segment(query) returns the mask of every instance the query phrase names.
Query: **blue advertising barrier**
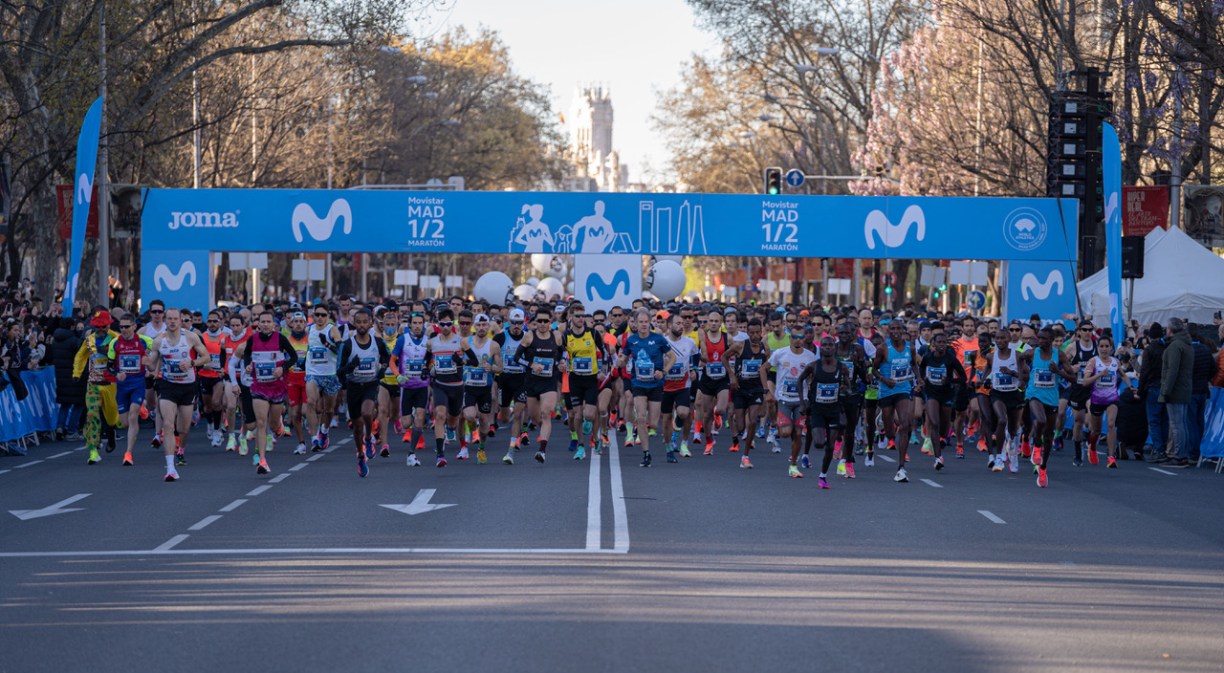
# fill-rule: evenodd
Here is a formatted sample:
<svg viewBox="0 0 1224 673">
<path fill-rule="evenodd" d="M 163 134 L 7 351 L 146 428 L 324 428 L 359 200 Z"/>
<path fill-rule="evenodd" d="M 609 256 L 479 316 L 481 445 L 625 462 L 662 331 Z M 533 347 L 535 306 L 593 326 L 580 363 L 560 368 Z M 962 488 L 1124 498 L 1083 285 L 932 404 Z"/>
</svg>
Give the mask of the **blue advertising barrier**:
<svg viewBox="0 0 1224 673">
<path fill-rule="evenodd" d="M 1074 263 L 1076 255 L 1078 201 L 1073 199 L 1017 198 L 825 196 L 537 192 L 443 192 L 332 190 L 223 190 L 148 189 L 142 216 L 142 297 L 160 297 L 172 306 L 204 306 L 210 303 L 211 251 L 272 252 L 532 253 L 939 259 L 966 259 Z"/>
<path fill-rule="evenodd" d="M 28 390 L 27 398 L 17 401 L 13 386 L 9 385 L 0 393 L 0 442 L 8 442 L 16 440 L 35 432 L 54 431 L 59 409 L 56 399 L 56 388 L 54 368 L 44 367 L 37 370 L 20 372 L 20 376 Z"/>
<path fill-rule="evenodd" d="M 1207 403 L 1203 435 L 1200 445 L 1200 453 L 1203 457 L 1214 458 L 1224 457 L 1224 389 L 1212 386 L 1208 403 Z"/>
<path fill-rule="evenodd" d="M 12 386 L 8 385 L 0 393 L 0 442 L 10 442 L 21 438 L 34 431 L 24 410 L 24 401 L 18 402 Z M 0 374 L 0 376 L 8 376 L 5 374 Z"/>
<path fill-rule="evenodd" d="M 1011 261 L 1006 263 L 1003 273 L 1006 280 L 1005 300 L 1003 313 L 1006 320 L 1019 320 L 1026 323 L 1033 314 L 1040 315 L 1044 323 L 1072 321 L 1077 313 L 1077 306 L 1075 278 L 1075 266 L 1074 262 L 1024 261 Z"/>
</svg>

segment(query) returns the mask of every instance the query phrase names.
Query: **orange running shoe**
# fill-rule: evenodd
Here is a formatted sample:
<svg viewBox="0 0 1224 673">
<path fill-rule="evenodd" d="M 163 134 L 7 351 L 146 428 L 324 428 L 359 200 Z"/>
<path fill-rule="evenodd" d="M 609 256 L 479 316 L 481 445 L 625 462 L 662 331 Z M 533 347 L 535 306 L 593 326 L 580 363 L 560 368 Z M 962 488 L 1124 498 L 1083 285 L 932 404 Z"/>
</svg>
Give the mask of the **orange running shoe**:
<svg viewBox="0 0 1224 673">
<path fill-rule="evenodd" d="M 1043 469 L 1039 469 L 1038 473 L 1037 482 L 1038 487 L 1042 488 L 1046 488 L 1048 485 L 1048 481 L 1047 470 Z"/>
</svg>

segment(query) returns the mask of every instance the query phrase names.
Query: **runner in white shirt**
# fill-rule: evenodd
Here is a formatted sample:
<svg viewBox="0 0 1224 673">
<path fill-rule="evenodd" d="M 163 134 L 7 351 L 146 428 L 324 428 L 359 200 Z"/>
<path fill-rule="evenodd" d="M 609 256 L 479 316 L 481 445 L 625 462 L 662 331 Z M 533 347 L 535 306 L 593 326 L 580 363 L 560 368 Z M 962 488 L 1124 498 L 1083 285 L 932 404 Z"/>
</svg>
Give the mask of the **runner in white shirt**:
<svg viewBox="0 0 1224 673">
<path fill-rule="evenodd" d="M 792 461 L 790 465 L 789 475 L 793 477 L 801 477 L 802 475 L 793 461 L 799 454 L 803 433 L 801 421 L 807 416 L 802 404 L 805 397 L 804 383 L 801 378 L 808 365 L 818 360 L 818 356 L 804 347 L 804 329 L 796 324 L 791 327 L 790 347 L 777 349 L 771 353 L 768 364 L 777 370 L 777 381 L 773 391 L 778 409 L 777 423 L 779 435 L 784 438 L 790 436 L 792 445 Z"/>
</svg>

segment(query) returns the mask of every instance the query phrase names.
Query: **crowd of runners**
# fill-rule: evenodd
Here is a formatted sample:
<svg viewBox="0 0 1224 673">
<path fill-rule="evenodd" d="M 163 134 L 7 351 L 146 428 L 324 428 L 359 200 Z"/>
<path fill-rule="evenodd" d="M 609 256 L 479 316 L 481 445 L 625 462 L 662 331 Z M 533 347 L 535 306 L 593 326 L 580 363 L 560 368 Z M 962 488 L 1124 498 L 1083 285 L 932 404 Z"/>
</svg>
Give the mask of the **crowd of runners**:
<svg viewBox="0 0 1224 673">
<path fill-rule="evenodd" d="M 551 448 L 568 444 L 565 455 L 576 460 L 607 450 L 613 440 L 641 450 L 641 467 L 650 467 L 661 452 L 668 464 L 715 453 L 715 436 L 726 432 L 740 468 L 752 470 L 754 450 L 789 453 L 788 476 L 799 479 L 815 470 L 819 489 L 829 489 L 831 475 L 856 479 L 856 466 L 872 468 L 880 451 L 895 456 L 894 482 L 908 482 L 911 469 L 943 470 L 968 455 L 994 472 L 1033 470 L 1038 487 L 1046 487 L 1052 456 L 1069 440 L 1069 465 L 1098 464 L 1100 446 L 1109 469 L 1128 457 L 1116 437 L 1120 393 L 1134 387 L 1136 374 L 1128 358 L 1116 358 L 1113 337 L 1084 321 L 1069 335 L 1061 324 L 1007 323 L 975 317 L 833 308 L 829 310 L 713 304 L 634 305 L 593 311 L 576 302 L 494 305 L 455 297 L 448 301 L 369 305 L 345 297 L 334 303 L 222 306 L 204 313 L 151 300 L 143 322 L 133 313 L 96 309 L 76 359 L 75 376 L 88 379 L 83 432 L 91 465 L 117 447 L 115 428 L 125 428 L 122 464 L 134 464 L 142 419 L 152 419 L 153 431 L 143 439 L 164 452 L 165 481 L 177 481 L 191 454 L 212 449 L 248 457 L 259 475 L 271 472 L 268 455 L 275 445 L 297 456 L 329 449 L 335 432 L 352 432 L 358 476 L 366 478 L 376 457 L 400 456 L 409 467 L 463 461 L 515 463 L 523 453 L 543 465 Z"/>
</svg>

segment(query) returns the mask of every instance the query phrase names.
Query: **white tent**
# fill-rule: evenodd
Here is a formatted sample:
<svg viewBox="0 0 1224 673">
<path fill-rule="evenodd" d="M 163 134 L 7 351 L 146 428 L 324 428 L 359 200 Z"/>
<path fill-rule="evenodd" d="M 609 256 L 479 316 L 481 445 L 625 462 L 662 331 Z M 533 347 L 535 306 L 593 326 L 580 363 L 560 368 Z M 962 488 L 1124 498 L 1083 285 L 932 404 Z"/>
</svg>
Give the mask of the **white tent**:
<svg viewBox="0 0 1224 673">
<path fill-rule="evenodd" d="M 1163 324 L 1174 316 L 1200 323 L 1211 323 L 1215 312 L 1224 309 L 1224 260 L 1178 229 L 1165 230 L 1157 227 L 1145 238 L 1145 265 L 1143 278 L 1134 280 L 1133 318 L 1143 325 L 1157 320 Z M 1076 287 L 1084 310 L 1097 313 L 1097 308 L 1104 308 L 1105 315 L 1095 319 L 1108 320 L 1108 291 L 1107 268 L 1079 282 Z M 1122 310 L 1125 317 L 1129 280 L 1123 280 Z"/>
</svg>

